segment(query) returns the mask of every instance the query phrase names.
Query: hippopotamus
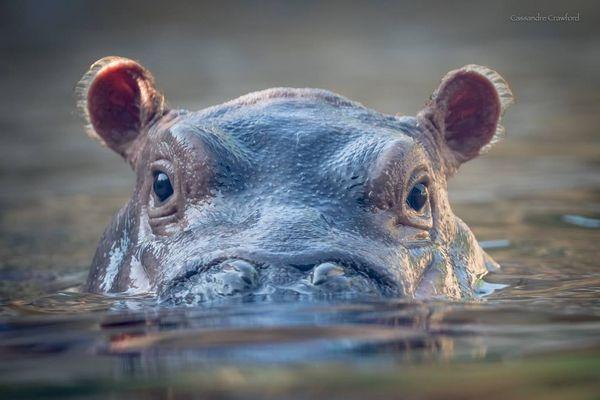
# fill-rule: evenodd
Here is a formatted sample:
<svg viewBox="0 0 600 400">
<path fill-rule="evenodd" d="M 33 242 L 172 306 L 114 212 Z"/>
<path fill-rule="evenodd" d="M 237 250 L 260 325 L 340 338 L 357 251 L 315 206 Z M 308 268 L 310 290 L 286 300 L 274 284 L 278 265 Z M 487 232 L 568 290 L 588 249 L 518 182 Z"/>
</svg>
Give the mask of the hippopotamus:
<svg viewBox="0 0 600 400">
<path fill-rule="evenodd" d="M 85 290 L 95 293 L 154 296 L 159 303 L 186 304 L 232 299 L 361 296 L 381 298 L 469 300 L 478 298 L 478 286 L 485 273 L 498 267 L 479 245 L 470 228 L 454 214 L 449 204 L 447 180 L 465 163 L 487 150 L 504 135 L 499 120 L 514 98 L 506 82 L 498 73 L 484 66 L 468 65 L 447 73 L 417 116 L 386 115 L 323 89 L 277 87 L 252 93 L 196 112 L 168 107 L 151 73 L 137 61 L 111 56 L 95 62 L 78 85 L 79 105 L 88 123 L 88 133 L 128 162 L 137 177 L 131 197 L 115 216 L 102 237 L 94 257 Z"/>
</svg>

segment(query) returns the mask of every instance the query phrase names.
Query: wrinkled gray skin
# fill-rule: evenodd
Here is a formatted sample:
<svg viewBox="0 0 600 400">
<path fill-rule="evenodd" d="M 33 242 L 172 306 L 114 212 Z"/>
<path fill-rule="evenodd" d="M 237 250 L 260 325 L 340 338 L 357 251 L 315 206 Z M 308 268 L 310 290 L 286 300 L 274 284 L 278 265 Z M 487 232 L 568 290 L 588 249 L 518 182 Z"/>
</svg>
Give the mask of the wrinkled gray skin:
<svg viewBox="0 0 600 400">
<path fill-rule="evenodd" d="M 469 299 L 475 297 L 478 280 L 495 264 L 480 247 L 468 227 L 454 215 L 448 203 L 447 178 L 496 139 L 500 131 L 499 118 L 512 99 L 509 88 L 499 75 L 484 67 L 470 65 L 449 73 L 418 117 L 394 116 L 379 113 L 326 90 L 279 88 L 253 93 L 229 102 L 197 112 L 168 109 L 149 72 L 132 60 L 110 56 L 95 63 L 80 83 L 81 106 L 88 120 L 90 134 L 126 159 L 138 175 L 132 198 L 117 214 L 105 232 L 94 257 L 86 290 L 101 293 L 154 294 L 162 301 L 179 304 L 249 296 L 307 295 L 311 296 L 366 295 L 417 298 Z M 165 172 L 172 183 L 173 194 L 161 203 L 153 190 L 154 173 Z M 426 185 L 429 198 L 422 210 L 412 210 L 406 199 L 416 182 Z"/>
</svg>

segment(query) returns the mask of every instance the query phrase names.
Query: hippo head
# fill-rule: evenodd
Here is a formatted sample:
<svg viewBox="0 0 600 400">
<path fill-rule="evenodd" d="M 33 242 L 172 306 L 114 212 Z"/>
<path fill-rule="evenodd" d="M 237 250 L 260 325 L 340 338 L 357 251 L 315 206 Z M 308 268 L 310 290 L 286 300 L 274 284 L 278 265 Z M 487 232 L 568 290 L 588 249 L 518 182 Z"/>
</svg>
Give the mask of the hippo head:
<svg viewBox="0 0 600 400">
<path fill-rule="evenodd" d="M 453 213 L 448 202 L 447 180 L 463 164 L 491 146 L 501 136 L 500 116 L 513 99 L 508 86 L 494 70 L 472 64 L 448 73 L 417 117 L 384 115 L 326 90 L 277 88 L 252 93 L 223 104 L 195 112 L 168 108 L 150 73 L 139 64 L 126 58 L 110 57 L 96 62 L 80 83 L 80 104 L 89 123 L 89 133 L 129 162 L 138 177 L 130 201 L 119 211 L 105 232 L 94 257 L 86 290 L 100 293 L 153 294 L 161 301 L 179 304 L 234 297 L 366 295 L 417 298 L 469 299 L 475 297 L 478 280 L 496 263 L 484 253 L 468 227 Z"/>
</svg>

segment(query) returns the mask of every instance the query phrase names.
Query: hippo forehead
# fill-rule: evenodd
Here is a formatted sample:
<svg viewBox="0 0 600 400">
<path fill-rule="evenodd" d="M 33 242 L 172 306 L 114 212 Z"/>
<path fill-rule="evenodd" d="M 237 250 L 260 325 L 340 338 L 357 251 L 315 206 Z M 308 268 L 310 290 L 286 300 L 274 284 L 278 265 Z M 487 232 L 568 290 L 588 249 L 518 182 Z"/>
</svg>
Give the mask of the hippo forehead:
<svg viewBox="0 0 600 400">
<path fill-rule="evenodd" d="M 305 184 L 313 178 L 326 176 L 344 178 L 359 177 L 369 172 L 378 156 L 387 148 L 393 146 L 398 155 L 423 149 L 417 138 L 420 132 L 415 118 L 390 116 L 368 109 L 357 103 L 328 91 L 313 89 L 284 89 L 268 90 L 250 94 L 224 104 L 201 111 L 181 115 L 169 129 L 169 135 L 184 143 L 191 139 L 199 139 L 212 156 L 214 166 L 232 171 L 250 169 L 251 175 L 258 178 L 262 175 L 270 175 L 272 184 L 290 184 L 301 179 Z M 184 145 L 180 149 L 190 149 Z M 282 177 L 278 182 L 276 176 Z"/>
</svg>

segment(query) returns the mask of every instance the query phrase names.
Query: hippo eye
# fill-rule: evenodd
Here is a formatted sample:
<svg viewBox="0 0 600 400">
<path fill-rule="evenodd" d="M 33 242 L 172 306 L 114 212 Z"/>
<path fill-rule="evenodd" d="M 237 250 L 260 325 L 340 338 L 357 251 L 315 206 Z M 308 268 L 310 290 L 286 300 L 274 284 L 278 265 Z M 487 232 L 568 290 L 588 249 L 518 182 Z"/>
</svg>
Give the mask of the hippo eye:
<svg viewBox="0 0 600 400">
<path fill-rule="evenodd" d="M 415 211 L 420 211 L 424 207 L 428 200 L 428 193 L 427 186 L 423 183 L 416 183 L 412 188 L 406 199 L 407 204 Z"/>
<path fill-rule="evenodd" d="M 154 173 L 153 190 L 157 198 L 162 202 L 168 199 L 173 193 L 173 188 L 169 178 L 167 174 L 163 172 L 158 171 Z"/>
</svg>

